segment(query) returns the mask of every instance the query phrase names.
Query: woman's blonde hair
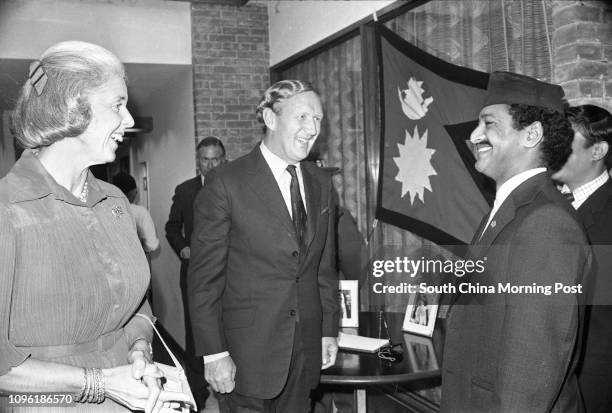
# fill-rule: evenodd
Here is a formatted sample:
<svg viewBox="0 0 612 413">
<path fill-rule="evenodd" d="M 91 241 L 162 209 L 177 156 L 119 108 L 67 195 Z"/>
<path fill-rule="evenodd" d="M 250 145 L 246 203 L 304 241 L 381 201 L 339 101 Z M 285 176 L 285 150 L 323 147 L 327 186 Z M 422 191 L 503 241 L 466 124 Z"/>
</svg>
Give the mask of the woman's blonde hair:
<svg viewBox="0 0 612 413">
<path fill-rule="evenodd" d="M 66 137 L 75 137 L 81 135 L 87 128 L 91 120 L 91 108 L 88 99 L 89 92 L 102 86 L 112 77 L 118 76 L 125 80 L 125 71 L 123 65 L 115 55 L 101 46 L 81 41 L 65 41 L 53 45 L 44 52 L 38 62 L 41 67 L 29 76 L 22 89 L 12 116 L 12 124 L 17 141 L 25 148 L 35 148 L 47 146 Z"/>
</svg>

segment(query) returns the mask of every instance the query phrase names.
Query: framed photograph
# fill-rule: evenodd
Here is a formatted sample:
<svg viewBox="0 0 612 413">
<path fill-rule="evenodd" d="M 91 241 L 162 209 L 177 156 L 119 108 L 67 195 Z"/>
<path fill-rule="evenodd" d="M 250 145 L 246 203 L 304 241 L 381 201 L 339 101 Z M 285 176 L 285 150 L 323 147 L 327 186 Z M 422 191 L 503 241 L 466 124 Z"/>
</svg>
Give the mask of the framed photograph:
<svg viewBox="0 0 612 413">
<path fill-rule="evenodd" d="M 416 335 L 408 333 L 404 333 L 404 338 L 408 362 L 412 372 L 421 372 L 434 371 L 440 368 L 437 355 L 431 338 Z M 416 390 L 416 393 L 426 398 L 439 404 L 441 400 L 441 385 L 435 387 L 427 388 L 420 390 Z"/>
<path fill-rule="evenodd" d="M 358 327 L 359 311 L 359 299 L 358 280 L 339 280 L 339 299 L 342 315 L 340 322 L 340 327 Z"/>
<path fill-rule="evenodd" d="M 404 320 L 403 327 L 404 331 L 431 337 L 434 329 L 438 308 L 439 294 L 425 294 L 417 293 L 410 296 Z"/>
<path fill-rule="evenodd" d="M 439 369 L 439 365 L 432 341 L 430 338 L 408 333 L 404 333 L 404 341 L 405 341 L 409 364 L 413 372 L 430 371 Z"/>
</svg>

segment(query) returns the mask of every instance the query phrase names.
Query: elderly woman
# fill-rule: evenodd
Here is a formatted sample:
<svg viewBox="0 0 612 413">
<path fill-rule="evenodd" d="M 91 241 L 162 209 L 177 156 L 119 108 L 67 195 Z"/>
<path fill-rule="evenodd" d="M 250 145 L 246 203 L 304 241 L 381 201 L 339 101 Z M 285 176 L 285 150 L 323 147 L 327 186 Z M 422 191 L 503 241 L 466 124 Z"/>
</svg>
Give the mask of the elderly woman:
<svg viewBox="0 0 612 413">
<path fill-rule="evenodd" d="M 129 408 L 155 412 L 168 410 L 168 401 L 187 401 L 186 394 L 161 391 L 162 373 L 151 361 L 151 324 L 137 312 L 151 317 L 150 305 L 143 300 L 149 281 L 149 269 L 137 235 L 127 199 L 116 187 L 96 179 L 88 170 L 91 165 L 112 162 L 125 130 L 134 123 L 126 107 L 127 99 L 124 68 L 116 56 L 103 48 L 92 44 L 71 41 L 55 44 L 30 66 L 30 73 L 16 106 L 13 121 L 16 138 L 26 150 L 8 174 L 0 182 L 0 405 L 0 411 L 41 411 L 42 398 L 24 399 L 18 396 L 25 393 L 55 393 L 72 395 L 78 403 L 65 409 L 69 412 L 126 412 Z M 45 403 L 56 411 L 63 409 L 54 406 L 58 400 Z"/>
</svg>

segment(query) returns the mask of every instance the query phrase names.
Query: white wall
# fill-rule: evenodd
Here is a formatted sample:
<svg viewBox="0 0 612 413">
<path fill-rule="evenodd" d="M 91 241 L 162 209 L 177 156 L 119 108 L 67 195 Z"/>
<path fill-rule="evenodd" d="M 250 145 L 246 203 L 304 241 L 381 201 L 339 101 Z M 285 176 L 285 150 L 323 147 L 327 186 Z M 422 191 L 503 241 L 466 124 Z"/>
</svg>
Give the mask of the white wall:
<svg viewBox="0 0 612 413">
<path fill-rule="evenodd" d="M 190 3 L 186 2 L 153 0 L 0 0 L 0 58 L 23 59 L 37 59 L 45 49 L 56 42 L 64 40 L 82 40 L 98 44 L 114 52 L 123 62 L 144 63 L 191 64 L 191 39 Z"/>
<path fill-rule="evenodd" d="M 271 66 L 310 46 L 371 14 L 376 10 L 380 10 L 395 1 L 370 1 L 355 0 L 349 1 L 306 1 L 272 1 L 268 2 L 270 42 L 270 62 Z"/>
<path fill-rule="evenodd" d="M 151 261 L 153 300 L 155 314 L 179 344 L 184 345 L 183 311 L 179 284 L 180 262 L 166 240 L 164 227 L 168 217 L 175 186 L 185 180 L 195 176 L 195 134 L 193 117 L 192 66 L 174 66 L 168 69 L 173 75 L 171 80 L 152 94 L 145 105 L 139 110 L 153 117 L 153 132 L 138 135 L 132 142 L 132 176 L 138 176 L 138 164 L 143 161 L 148 162 L 150 210 L 160 241 L 160 249 L 153 254 Z M 145 205 L 145 200 L 141 198 L 140 203 Z"/>
</svg>

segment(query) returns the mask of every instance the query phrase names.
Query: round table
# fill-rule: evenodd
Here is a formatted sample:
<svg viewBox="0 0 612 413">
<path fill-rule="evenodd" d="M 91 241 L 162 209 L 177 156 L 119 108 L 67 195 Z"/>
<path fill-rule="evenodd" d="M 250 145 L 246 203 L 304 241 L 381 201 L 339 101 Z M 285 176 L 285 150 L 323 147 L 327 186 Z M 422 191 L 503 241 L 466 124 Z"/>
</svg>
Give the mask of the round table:
<svg viewBox="0 0 612 413">
<path fill-rule="evenodd" d="M 434 346 L 432 339 L 402 332 L 402 327 L 404 314 L 388 313 L 383 315 L 387 323 L 389 336 L 387 336 L 384 322 L 381 329 L 380 312 L 361 312 L 359 318 L 358 334 L 366 337 L 385 338 L 391 338 L 392 344 L 402 344 L 394 348 L 402 353 L 403 360 L 391 363 L 378 357 L 378 353 L 367 353 L 340 349 L 334 366 L 322 371 L 321 383 L 325 385 L 350 386 L 353 388 L 355 413 L 363 413 L 367 412 L 366 388 L 388 384 L 421 385 L 425 383 L 438 383 L 441 378 L 441 345 Z M 438 338 L 443 327 L 438 319 L 437 324 Z M 351 333 L 350 329 L 345 328 L 342 331 Z M 443 342 L 440 338 L 436 344 Z"/>
</svg>

